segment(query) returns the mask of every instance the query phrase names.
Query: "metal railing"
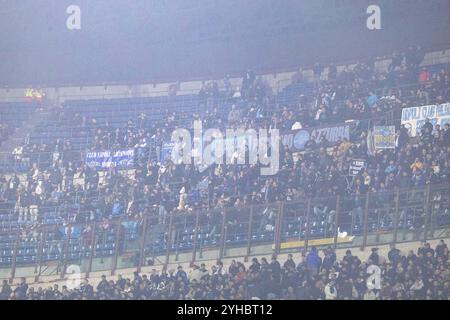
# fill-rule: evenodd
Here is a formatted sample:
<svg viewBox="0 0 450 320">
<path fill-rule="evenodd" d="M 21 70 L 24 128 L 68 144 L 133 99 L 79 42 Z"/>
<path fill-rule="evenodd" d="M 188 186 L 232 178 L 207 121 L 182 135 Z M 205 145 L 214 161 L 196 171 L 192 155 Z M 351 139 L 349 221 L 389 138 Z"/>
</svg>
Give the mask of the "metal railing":
<svg viewBox="0 0 450 320">
<path fill-rule="evenodd" d="M 342 248 L 347 247 L 358 247 L 363 249 L 367 246 L 433 239 L 446 236 L 450 230 L 450 185 L 428 185 L 423 187 L 410 189 L 396 189 L 362 195 L 304 199 L 234 208 L 221 208 L 183 212 L 177 211 L 162 214 L 156 207 L 137 218 L 129 218 L 124 215 L 110 219 L 108 227 L 104 227 L 101 221 L 44 226 L 32 231 L 35 239 L 31 241 L 17 230 L 13 240 L 0 248 L 1 252 L 9 251 L 2 259 L 1 268 L 9 270 L 8 278 L 23 276 L 35 276 L 36 280 L 50 271 L 64 278 L 68 265 L 78 265 L 88 277 L 90 272 L 103 271 L 115 273 L 117 269 L 128 268 L 140 269 L 149 265 L 188 262 L 237 256 L 249 257 L 253 254 L 276 254 L 301 250 L 306 251 L 310 246 Z M 78 229 L 78 233 L 71 232 Z"/>
</svg>

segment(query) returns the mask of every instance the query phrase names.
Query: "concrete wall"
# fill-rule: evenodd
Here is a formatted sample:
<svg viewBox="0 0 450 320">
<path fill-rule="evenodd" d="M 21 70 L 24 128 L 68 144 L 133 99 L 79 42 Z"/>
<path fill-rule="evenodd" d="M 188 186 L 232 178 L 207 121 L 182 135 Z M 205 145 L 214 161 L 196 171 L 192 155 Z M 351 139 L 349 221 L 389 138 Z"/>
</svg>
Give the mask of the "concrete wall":
<svg viewBox="0 0 450 320">
<path fill-rule="evenodd" d="M 48 100 L 53 103 L 58 104 L 70 99 L 107 99 L 133 97 L 143 97 L 162 96 L 167 95 L 170 86 L 176 84 L 172 82 L 167 82 L 163 83 L 130 85 L 121 85 L 90 86 L 82 87 L 52 87 L 44 88 Z M 275 93 L 280 91 L 291 82 L 292 77 L 298 69 L 287 72 L 265 74 L 260 75 L 273 89 Z M 179 86 L 178 95 L 187 94 L 196 94 L 201 88 L 204 83 L 213 80 L 218 81 L 219 86 L 223 85 L 222 79 L 211 79 L 203 81 L 190 81 L 177 83 Z M 20 101 L 24 100 L 25 88 L 0 88 L 0 102 L 16 101 Z M 423 66 L 434 64 L 450 62 L 450 49 L 430 52 L 426 54 Z M 376 62 L 376 70 L 385 71 L 390 63 L 390 59 L 381 59 Z M 313 73 L 311 68 L 305 68 L 303 71 L 304 78 L 312 81 Z M 234 88 L 239 87 L 241 83 L 241 78 L 231 78 L 231 82 Z M 353 67 L 353 64 L 338 65 L 338 71 L 342 70 L 345 66 Z M 327 78 L 328 70 L 327 67 L 323 73 L 322 77 Z"/>
</svg>

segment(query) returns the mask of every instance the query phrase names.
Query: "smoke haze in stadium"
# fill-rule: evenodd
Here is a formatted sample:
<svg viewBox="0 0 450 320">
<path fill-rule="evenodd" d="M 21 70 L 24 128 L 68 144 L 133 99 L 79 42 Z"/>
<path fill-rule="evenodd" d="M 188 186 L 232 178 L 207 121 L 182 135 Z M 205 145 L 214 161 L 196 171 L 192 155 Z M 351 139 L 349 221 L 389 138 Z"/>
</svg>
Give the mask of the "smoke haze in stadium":
<svg viewBox="0 0 450 320">
<path fill-rule="evenodd" d="M 327 0 L 303 1 L 286 1 L 264 0 L 252 1 L 224 0 L 214 1 L 104 1 L 68 0 L 15 1 L 6 0 L 1 2 L 0 17 L 0 84 L 9 86 L 104 83 L 119 82 L 124 83 L 155 80 L 175 80 L 214 76 L 221 77 L 225 74 L 240 74 L 248 68 L 260 71 L 275 70 L 318 62 L 340 61 L 390 53 L 394 48 L 412 45 L 440 45 L 447 40 L 450 26 L 448 14 L 450 9 L 448 0 L 418 1 L 331 1 Z M 367 9 L 368 5 L 378 5 L 381 9 L 382 29 L 374 31 L 366 29 Z M 71 4 L 81 8 L 81 30 L 68 30 L 65 23 L 69 15 L 66 11 Z"/>
</svg>

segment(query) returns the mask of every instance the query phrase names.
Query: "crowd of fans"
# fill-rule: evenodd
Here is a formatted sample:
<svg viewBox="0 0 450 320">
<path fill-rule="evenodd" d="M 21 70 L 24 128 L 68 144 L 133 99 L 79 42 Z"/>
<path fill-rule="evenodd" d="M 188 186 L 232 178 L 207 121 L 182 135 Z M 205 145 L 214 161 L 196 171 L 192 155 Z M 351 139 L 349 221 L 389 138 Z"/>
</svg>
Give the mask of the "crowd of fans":
<svg viewBox="0 0 450 320">
<path fill-rule="evenodd" d="M 113 228 L 113 220 L 120 217 L 141 221 L 146 215 L 156 224 L 167 223 L 170 213 L 181 214 L 198 209 L 245 208 L 250 205 L 319 197 L 343 196 L 355 199 L 342 204 L 341 211 L 354 214 L 354 223 L 362 227 L 363 202 L 361 197 L 368 192 L 377 192 L 377 204 L 389 203 L 396 188 L 420 187 L 429 184 L 448 184 L 450 180 L 450 129 L 448 124 L 441 128 L 427 121 L 417 137 L 411 137 L 407 129 L 399 125 L 401 108 L 450 101 L 449 65 L 429 69 L 420 67 L 420 50 L 412 50 L 407 54 L 396 53 L 388 70 L 375 69 L 373 61 L 360 62 L 352 68 L 346 67 L 338 73 L 334 66 L 327 67 L 327 73 L 319 66 L 315 66 L 315 79 L 312 85 L 302 78 L 303 73 L 296 74 L 291 85 L 285 90 L 294 92 L 295 100 L 285 100 L 281 94 L 275 95 L 263 80 L 250 71 L 245 74 L 240 88 L 233 88 L 226 77 L 221 91 L 215 83 L 207 84 L 199 94 L 200 103 L 206 106 L 203 114 L 167 113 L 161 122 L 148 124 L 146 114 L 142 113 L 135 119 L 129 119 L 123 128 L 113 127 L 109 122 L 92 118 L 82 113 L 73 114 L 69 106 L 56 108 L 54 114 L 58 119 L 69 119 L 77 130 L 87 132 L 92 139 L 89 150 L 120 150 L 134 147 L 136 156 L 133 170 L 124 171 L 112 167 L 102 173 L 86 165 L 79 152 L 73 148 L 71 139 L 57 139 L 52 145 L 31 143 L 30 137 L 13 152 L 15 160 L 29 165 L 27 172 L 0 173 L 0 203 L 3 209 L 1 213 L 14 213 L 14 218 L 20 225 L 19 235 L 23 241 L 31 245 L 38 243 L 41 239 L 39 231 L 43 225 L 67 226 L 76 224 L 84 226 L 82 232 L 88 244 L 93 232 L 91 222 L 98 221 L 102 232 Z M 260 176 L 260 165 L 213 165 L 207 168 L 176 164 L 159 156 L 164 141 L 169 141 L 172 130 L 182 125 L 190 126 L 193 120 L 201 120 L 204 128 L 277 128 L 284 130 L 314 127 L 355 119 L 356 127 L 351 138 L 332 143 L 323 137 L 318 141 L 309 141 L 304 152 L 295 152 L 280 144 L 280 170 L 275 176 Z M 395 124 L 397 128 L 396 148 L 373 152 L 367 135 L 374 124 Z M 210 238 L 218 236 L 218 226 L 222 221 L 221 210 L 209 211 L 207 218 L 213 227 L 207 232 Z M 349 182 L 348 175 L 350 161 L 355 158 L 365 160 L 368 166 Z M 263 216 L 268 210 L 260 211 L 253 220 L 261 220 L 260 230 L 264 231 L 270 219 Z M 315 220 L 327 219 L 325 206 L 314 206 Z M 50 248 L 61 257 L 62 244 Z M 156 153 L 156 160 L 149 157 L 152 152 Z M 230 214 L 229 219 L 239 219 Z"/>
<path fill-rule="evenodd" d="M 322 254 L 314 247 L 296 263 L 291 253 L 282 265 L 274 254 L 268 262 L 266 258 L 253 258 L 249 266 L 233 259 L 227 269 L 220 260 L 208 270 L 204 265 L 193 265 L 189 273 L 180 266 L 175 270 L 164 270 L 158 273 L 154 268 L 149 275 L 135 272 L 133 278 L 126 278 L 119 274 L 116 280 L 107 279 L 103 274 L 100 281 L 95 287 L 85 278 L 80 285 L 70 289 L 67 285 L 60 286 L 56 284 L 47 288 L 30 288 L 24 279 L 14 288 L 5 280 L 0 291 L 0 299 L 21 300 L 62 300 L 87 299 L 100 300 L 117 299 L 122 300 L 173 299 L 188 300 L 259 299 L 324 300 L 448 300 L 450 296 L 450 274 L 449 251 L 446 243 L 442 239 L 434 249 L 428 243 L 424 243 L 415 251 L 402 252 L 392 244 L 387 257 L 381 257 L 375 247 L 366 261 L 362 261 L 348 249 L 342 260 L 337 260 L 334 250 L 330 247 L 324 249 Z M 373 277 L 374 271 L 381 277 L 379 281 Z"/>
<path fill-rule="evenodd" d="M 162 122 L 146 127 L 146 114 L 141 113 L 137 119 L 130 119 L 124 128 L 116 128 L 105 122 L 79 114 L 74 115 L 73 122 L 80 130 L 88 131 L 93 138 L 90 150 L 135 148 L 136 152 L 135 170 L 123 175 L 118 168 L 109 168 L 102 178 L 94 168 L 88 167 L 80 157 L 76 158 L 70 139 L 57 139 L 53 145 L 27 143 L 16 150 L 15 158 L 30 164 L 30 169 L 23 181 L 16 175 L 0 175 L 0 199 L 16 202 L 15 211 L 20 221 L 38 222 L 44 207 L 73 207 L 74 215 L 66 215 L 67 223 L 107 219 L 116 216 L 141 217 L 146 214 L 154 214 L 163 217 L 172 211 L 186 211 L 201 208 L 235 207 L 308 197 L 364 194 L 369 191 L 374 192 L 449 182 L 450 166 L 449 154 L 450 132 L 448 124 L 441 128 L 428 122 L 423 127 L 418 137 L 412 138 L 405 127 L 399 125 L 398 115 L 403 107 L 445 102 L 450 100 L 449 65 L 433 71 L 418 66 L 424 57 L 421 49 L 411 49 L 403 54 L 395 53 L 388 70 L 376 70 L 374 60 L 357 63 L 353 68 L 346 67 L 338 73 L 333 65 L 326 72 L 320 67 L 314 67 L 316 78 L 311 94 L 302 94 L 302 73 L 295 74 L 292 85 L 298 99 L 280 104 L 279 96 L 272 94 L 263 80 L 250 71 L 246 73 L 240 88 L 234 91 L 227 77 L 224 81 L 224 92 L 220 91 L 217 84 L 208 84 L 200 93 L 203 103 L 209 106 L 204 113 L 192 115 L 169 113 Z M 149 160 L 149 153 L 161 149 L 163 141 L 170 141 L 171 129 L 178 127 L 180 119 L 188 120 L 201 119 L 204 128 L 212 127 L 222 129 L 226 127 L 297 129 L 342 122 L 346 120 L 358 120 L 357 128 L 351 140 L 345 139 L 333 145 L 323 137 L 317 142 L 312 140 L 307 143 L 305 152 L 298 154 L 281 145 L 280 152 L 280 171 L 274 176 L 266 177 L 259 175 L 259 165 L 213 165 L 206 169 L 190 165 L 180 165 L 164 159 Z M 375 124 L 395 124 L 397 128 L 397 148 L 374 152 L 367 140 L 368 130 Z M 367 167 L 350 184 L 347 180 L 350 161 L 355 158 L 367 160 Z M 71 113 L 69 107 L 54 111 L 62 118 Z"/>
</svg>

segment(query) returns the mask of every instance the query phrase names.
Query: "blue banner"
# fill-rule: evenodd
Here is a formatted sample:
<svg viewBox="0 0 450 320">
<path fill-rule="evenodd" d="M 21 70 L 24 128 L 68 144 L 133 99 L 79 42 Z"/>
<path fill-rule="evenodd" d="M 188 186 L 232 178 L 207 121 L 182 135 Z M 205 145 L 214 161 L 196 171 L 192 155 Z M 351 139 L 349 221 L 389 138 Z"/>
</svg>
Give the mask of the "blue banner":
<svg viewBox="0 0 450 320">
<path fill-rule="evenodd" d="M 116 167 L 122 169 L 129 169 L 133 167 L 134 163 L 134 157 L 135 153 L 133 149 L 127 150 L 110 151 L 88 152 L 86 154 L 86 164 L 91 167 L 95 168 L 98 170 L 105 170 L 112 167 Z"/>
<path fill-rule="evenodd" d="M 166 142 L 168 143 L 163 143 L 160 156 L 161 163 L 164 163 L 166 160 L 171 158 L 171 154 L 173 149 L 175 145 L 175 143 L 171 142 Z"/>
<path fill-rule="evenodd" d="M 289 130 L 281 134 L 281 142 L 284 146 L 293 151 L 296 152 L 305 150 L 306 145 L 309 141 L 313 141 L 316 143 L 320 143 L 322 137 L 326 139 L 327 143 L 331 146 L 339 143 L 345 139 L 352 140 L 352 129 L 353 125 L 349 123 L 339 124 L 326 126 L 322 127 L 318 127 L 306 128 L 294 130 Z"/>
</svg>

